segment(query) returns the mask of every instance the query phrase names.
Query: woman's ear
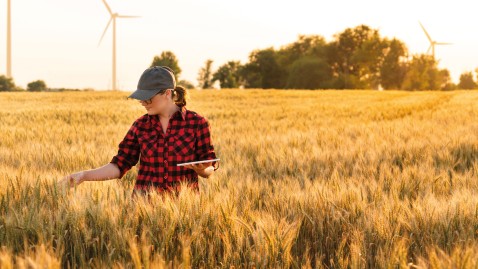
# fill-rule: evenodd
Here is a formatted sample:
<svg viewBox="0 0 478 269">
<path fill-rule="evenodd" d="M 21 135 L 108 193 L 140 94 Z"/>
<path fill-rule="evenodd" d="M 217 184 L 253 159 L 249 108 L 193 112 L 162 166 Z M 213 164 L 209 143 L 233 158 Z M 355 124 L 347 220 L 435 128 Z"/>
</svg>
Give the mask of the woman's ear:
<svg viewBox="0 0 478 269">
<path fill-rule="evenodd" d="M 172 89 L 168 89 L 167 91 L 167 95 L 171 96 L 172 98 L 172 94 L 173 90 Z"/>
<path fill-rule="evenodd" d="M 169 99 L 169 96 L 173 95 L 171 94 L 172 90 L 168 89 L 164 92 L 164 95 L 163 93 L 164 98 Z"/>
</svg>

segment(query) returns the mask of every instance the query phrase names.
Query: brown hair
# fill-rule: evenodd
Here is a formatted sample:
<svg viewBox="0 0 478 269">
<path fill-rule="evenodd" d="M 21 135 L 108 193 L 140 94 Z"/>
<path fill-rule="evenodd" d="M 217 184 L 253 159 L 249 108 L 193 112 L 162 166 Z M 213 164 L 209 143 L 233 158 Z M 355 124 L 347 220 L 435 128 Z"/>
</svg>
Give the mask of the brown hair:
<svg viewBox="0 0 478 269">
<path fill-rule="evenodd" d="M 189 96 L 186 89 L 181 86 L 177 86 L 174 89 L 173 93 L 172 91 L 172 98 L 176 105 L 180 107 L 186 106 L 187 100 Z"/>
</svg>

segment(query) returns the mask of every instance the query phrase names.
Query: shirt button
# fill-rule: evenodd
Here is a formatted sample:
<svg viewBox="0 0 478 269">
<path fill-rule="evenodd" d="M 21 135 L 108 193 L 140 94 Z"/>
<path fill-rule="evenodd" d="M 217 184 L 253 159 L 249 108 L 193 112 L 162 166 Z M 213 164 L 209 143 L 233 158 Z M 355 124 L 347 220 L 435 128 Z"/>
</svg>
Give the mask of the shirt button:
<svg viewBox="0 0 478 269">
<path fill-rule="evenodd" d="M 166 175 L 165 174 L 164 179 L 167 179 L 168 176 Z"/>
<path fill-rule="evenodd" d="M 167 164 L 168 163 L 167 160 L 164 160 L 164 163 Z"/>
</svg>

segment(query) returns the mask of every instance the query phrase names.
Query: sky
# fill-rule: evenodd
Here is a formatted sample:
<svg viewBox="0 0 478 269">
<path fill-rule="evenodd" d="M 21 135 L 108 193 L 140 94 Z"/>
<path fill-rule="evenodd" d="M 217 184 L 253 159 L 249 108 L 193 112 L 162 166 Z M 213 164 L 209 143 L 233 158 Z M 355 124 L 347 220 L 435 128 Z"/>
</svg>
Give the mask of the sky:
<svg viewBox="0 0 478 269">
<path fill-rule="evenodd" d="M 134 91 L 141 74 L 162 51 L 172 51 L 177 57 L 182 71 L 180 78 L 196 83 L 197 74 L 207 59 L 213 59 L 213 70 L 230 60 L 239 60 L 244 64 L 253 50 L 271 47 L 278 49 L 297 40 L 298 35 L 321 35 L 328 41 L 332 41 L 335 34 L 362 24 L 378 29 L 382 37 L 397 38 L 406 44 L 411 54 L 425 53 L 430 45 L 419 24 L 420 20 L 432 38 L 439 42 L 450 42 L 454 45 L 436 47 L 436 57 L 439 61 L 439 67 L 449 69 L 453 82 L 458 83 L 460 74 L 478 69 L 478 2 L 467 0 L 444 1 L 438 0 L 403 0 L 399 1 L 375 0 L 337 0 L 333 1 L 313 0 L 243 0 L 239 1 L 211 0 L 106 0 L 113 11 L 123 15 L 137 15 L 141 18 L 117 19 L 117 77 L 119 90 Z M 40 79 L 52 88 L 91 88 L 99 90 L 111 89 L 112 84 L 112 33 L 110 28 L 99 45 L 99 41 L 110 16 L 101 0 L 74 1 L 68 0 L 11 0 L 12 10 L 12 73 L 15 84 L 24 88 L 29 82 Z M 6 14 L 7 0 L 0 0 L 0 74 L 6 74 Z"/>
</svg>

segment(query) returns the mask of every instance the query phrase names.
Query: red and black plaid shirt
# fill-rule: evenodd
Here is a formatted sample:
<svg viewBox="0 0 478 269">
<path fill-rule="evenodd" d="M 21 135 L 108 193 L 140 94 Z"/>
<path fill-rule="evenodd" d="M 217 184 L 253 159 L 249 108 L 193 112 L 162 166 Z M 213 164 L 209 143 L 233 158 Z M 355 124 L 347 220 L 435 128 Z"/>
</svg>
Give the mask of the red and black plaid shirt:
<svg viewBox="0 0 478 269">
<path fill-rule="evenodd" d="M 179 163 L 191 161 L 214 159 L 216 157 L 210 136 L 209 125 L 206 119 L 194 112 L 183 107 L 170 118 L 167 131 L 163 133 L 158 115 L 144 115 L 135 121 L 120 144 L 118 154 L 110 161 L 118 166 L 121 177 L 140 160 L 138 175 L 134 190 L 146 190 L 153 188 L 159 191 L 170 190 L 177 190 L 180 182 L 186 182 L 194 189 L 198 189 L 198 175 L 194 170 L 185 168 L 181 166 L 175 166 Z"/>
</svg>

